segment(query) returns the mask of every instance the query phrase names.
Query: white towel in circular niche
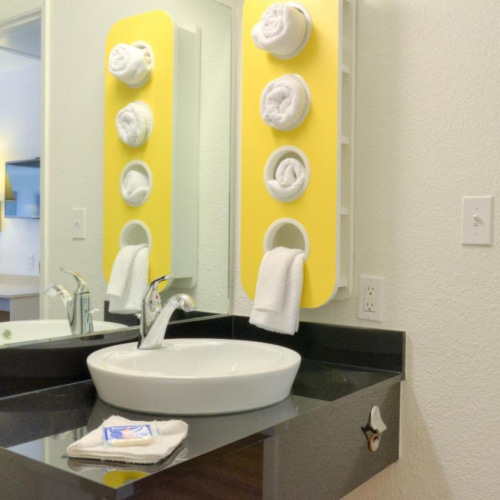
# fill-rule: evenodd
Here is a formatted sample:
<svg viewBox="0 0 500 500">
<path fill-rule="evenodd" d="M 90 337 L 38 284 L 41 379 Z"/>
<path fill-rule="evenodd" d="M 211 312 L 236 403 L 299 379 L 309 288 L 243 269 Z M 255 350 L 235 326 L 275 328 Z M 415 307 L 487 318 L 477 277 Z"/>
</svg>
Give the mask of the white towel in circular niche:
<svg viewBox="0 0 500 500">
<path fill-rule="evenodd" d="M 276 197 L 282 199 L 289 198 L 299 193 L 303 187 L 306 180 L 306 170 L 303 164 L 298 160 L 294 158 L 286 158 L 280 162 L 276 170 L 274 179 L 267 181 L 269 186 Z"/>
<path fill-rule="evenodd" d="M 275 3 L 268 8 L 262 16 L 258 24 L 252 29 L 252 36 L 254 43 L 258 48 L 268 51 L 274 55 L 283 58 L 292 56 L 299 51 L 302 45 L 306 43 L 307 25 L 306 18 L 302 12 L 294 6 L 281 3 Z"/>
<path fill-rule="evenodd" d="M 152 129 L 153 119 L 153 115 L 149 106 L 145 103 L 141 101 L 134 101 L 118 112 L 116 119 L 116 126 L 119 137 L 124 143 L 131 147 L 141 147 L 148 139 Z"/>
<path fill-rule="evenodd" d="M 279 130 L 290 130 L 300 125 L 307 115 L 310 107 L 310 99 L 308 86 L 304 79 L 297 75 L 291 74 L 287 74 L 267 84 L 262 93 L 261 100 L 261 115 L 264 121 L 270 126 Z"/>
<path fill-rule="evenodd" d="M 130 170 L 124 177 L 121 187 L 121 193 L 124 200 L 131 204 L 136 205 L 141 204 L 149 193 L 150 185 L 149 178 L 145 173 L 134 170 Z"/>
<path fill-rule="evenodd" d="M 132 87 L 136 87 L 141 85 L 146 82 L 152 69 L 152 53 L 150 47 L 141 47 L 120 43 L 113 48 L 110 54 L 108 68 L 111 74 L 121 81 Z"/>
</svg>

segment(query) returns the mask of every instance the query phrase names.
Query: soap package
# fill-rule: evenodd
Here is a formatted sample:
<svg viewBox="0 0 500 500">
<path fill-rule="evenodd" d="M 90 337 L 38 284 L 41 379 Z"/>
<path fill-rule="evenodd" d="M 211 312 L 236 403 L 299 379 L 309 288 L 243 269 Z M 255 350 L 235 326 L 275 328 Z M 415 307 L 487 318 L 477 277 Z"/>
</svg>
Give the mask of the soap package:
<svg viewBox="0 0 500 500">
<path fill-rule="evenodd" d="M 103 426 L 102 430 L 103 438 L 103 446 L 106 448 L 113 447 L 136 446 L 147 446 L 157 441 L 159 437 L 159 433 L 155 421 L 147 424 L 143 424 L 120 426 Z"/>
</svg>

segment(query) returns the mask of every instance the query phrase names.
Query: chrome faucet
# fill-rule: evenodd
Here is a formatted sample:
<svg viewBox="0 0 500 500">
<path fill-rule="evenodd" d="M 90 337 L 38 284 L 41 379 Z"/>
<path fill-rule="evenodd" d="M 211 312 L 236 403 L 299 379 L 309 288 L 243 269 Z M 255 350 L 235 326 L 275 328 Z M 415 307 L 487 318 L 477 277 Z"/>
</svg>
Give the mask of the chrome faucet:
<svg viewBox="0 0 500 500">
<path fill-rule="evenodd" d="M 186 312 L 192 312 L 196 307 L 194 299 L 186 294 L 176 294 L 169 298 L 163 307 L 158 288 L 159 284 L 165 281 L 169 281 L 173 279 L 174 275 L 166 275 L 152 281 L 146 294 L 143 300 L 141 317 L 140 334 L 138 345 L 138 349 L 148 350 L 160 348 L 164 339 L 166 330 L 171 317 L 176 309 L 180 309 Z"/>
<path fill-rule="evenodd" d="M 82 276 L 68 269 L 61 268 L 61 271 L 74 277 L 77 282 L 77 287 L 73 295 L 62 285 L 55 283 L 51 285 L 46 289 L 45 293 L 48 297 L 53 298 L 57 296 L 61 297 L 66 307 L 68 319 L 72 335 L 85 335 L 94 332 L 92 314 L 98 310 L 91 310 L 91 303 L 90 292 L 87 284 Z"/>
</svg>

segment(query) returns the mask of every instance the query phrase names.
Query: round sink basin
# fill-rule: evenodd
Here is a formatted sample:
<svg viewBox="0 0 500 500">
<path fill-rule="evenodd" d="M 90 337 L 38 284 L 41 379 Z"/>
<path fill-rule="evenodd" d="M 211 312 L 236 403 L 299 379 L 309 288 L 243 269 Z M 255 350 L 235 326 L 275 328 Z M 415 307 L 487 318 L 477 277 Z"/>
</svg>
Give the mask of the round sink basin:
<svg viewBox="0 0 500 500">
<path fill-rule="evenodd" d="M 154 350 L 138 350 L 137 343 L 125 344 L 106 348 L 92 353 L 86 360 L 99 396 L 104 402 L 117 407 L 146 413 L 180 415 L 218 414 L 239 412 L 266 407 L 284 400 L 288 396 L 300 365 L 301 357 L 294 351 L 279 346 L 246 341 L 207 339 L 175 339 L 164 341 L 162 348 Z"/>
</svg>

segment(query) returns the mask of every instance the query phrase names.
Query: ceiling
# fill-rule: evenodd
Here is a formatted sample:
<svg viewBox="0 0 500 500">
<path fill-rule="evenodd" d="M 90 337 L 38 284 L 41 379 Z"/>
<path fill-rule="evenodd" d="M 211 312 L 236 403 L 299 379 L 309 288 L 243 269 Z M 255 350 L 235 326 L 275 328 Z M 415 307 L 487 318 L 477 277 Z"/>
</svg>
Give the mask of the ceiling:
<svg viewBox="0 0 500 500">
<path fill-rule="evenodd" d="M 20 23 L 0 29 L 0 73 L 14 70 L 40 61 L 41 51 L 41 24 L 40 19 L 36 19 Z"/>
</svg>

